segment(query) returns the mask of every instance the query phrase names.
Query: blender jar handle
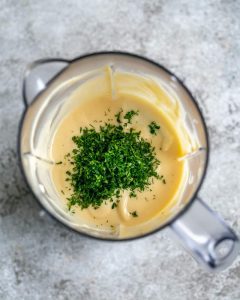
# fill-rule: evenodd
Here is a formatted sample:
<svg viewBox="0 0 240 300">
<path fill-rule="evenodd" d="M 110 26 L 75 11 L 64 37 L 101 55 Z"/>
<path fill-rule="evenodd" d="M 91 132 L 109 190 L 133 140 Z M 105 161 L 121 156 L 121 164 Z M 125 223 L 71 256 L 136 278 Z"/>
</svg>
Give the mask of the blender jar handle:
<svg viewBox="0 0 240 300">
<path fill-rule="evenodd" d="M 23 100 L 26 107 L 30 105 L 38 94 L 44 90 L 52 80 L 66 68 L 69 64 L 68 60 L 60 59 L 41 59 L 30 64 L 25 72 L 23 84 Z"/>
<path fill-rule="evenodd" d="M 175 221 L 170 226 L 175 236 L 177 236 L 184 248 L 189 251 L 192 256 L 200 263 L 210 271 L 216 271 L 224 269 L 231 265 L 231 264 L 238 254 L 240 244 L 237 236 L 227 224 L 223 221 L 221 217 L 214 212 L 200 199 L 196 199 L 186 212 Z"/>
</svg>

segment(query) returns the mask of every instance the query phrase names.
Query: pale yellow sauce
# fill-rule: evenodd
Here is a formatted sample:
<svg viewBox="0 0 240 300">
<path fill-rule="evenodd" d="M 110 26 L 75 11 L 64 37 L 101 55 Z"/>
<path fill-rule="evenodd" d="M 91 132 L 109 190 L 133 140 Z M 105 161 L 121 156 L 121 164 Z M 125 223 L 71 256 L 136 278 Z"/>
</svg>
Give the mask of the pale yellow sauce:
<svg viewBox="0 0 240 300">
<path fill-rule="evenodd" d="M 71 136 L 80 134 L 79 127 L 87 127 L 91 124 L 97 128 L 105 123 L 117 124 L 114 115 L 123 109 L 123 115 L 130 110 L 139 110 L 139 115 L 134 117 L 130 126 L 141 132 L 141 136 L 151 143 L 155 147 L 156 157 L 162 162 L 158 168 L 158 173 L 166 178 L 166 184 L 159 180 L 154 179 L 149 191 L 137 192 L 137 198 L 129 198 L 129 191 L 123 191 L 120 202 L 117 208 L 112 209 L 110 200 L 103 203 L 99 209 L 90 208 L 81 210 L 79 207 L 75 207 L 72 216 L 74 220 L 92 229 L 101 231 L 117 231 L 119 236 L 128 236 L 129 233 L 149 231 L 148 222 L 166 212 L 177 203 L 178 199 L 186 180 L 187 172 L 186 162 L 178 159 L 194 148 L 187 134 L 179 129 L 183 126 L 179 123 L 180 108 L 170 97 L 165 90 L 156 84 L 153 80 L 123 72 L 112 73 L 108 67 L 103 74 L 87 81 L 78 88 L 71 96 L 67 105 L 69 112 L 60 123 L 56 130 L 52 145 L 52 158 L 55 162 L 63 160 L 63 164 L 53 166 L 52 173 L 52 179 L 59 195 L 67 207 L 67 198 L 72 194 L 72 190 L 66 179 L 66 171 L 72 167 L 64 157 L 68 153 L 72 151 L 74 147 Z M 156 136 L 150 133 L 148 126 L 153 120 L 161 126 Z M 138 217 L 133 217 L 130 212 L 137 211 Z M 141 229 L 137 229 L 140 224 Z"/>
</svg>

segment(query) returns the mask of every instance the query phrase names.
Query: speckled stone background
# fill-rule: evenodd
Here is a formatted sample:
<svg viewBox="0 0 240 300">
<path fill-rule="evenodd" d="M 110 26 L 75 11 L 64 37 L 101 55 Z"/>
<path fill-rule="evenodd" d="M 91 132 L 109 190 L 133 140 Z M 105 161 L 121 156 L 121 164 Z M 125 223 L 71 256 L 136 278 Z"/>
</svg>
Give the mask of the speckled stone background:
<svg viewBox="0 0 240 300">
<path fill-rule="evenodd" d="M 61 57 L 72 58 L 83 53 L 101 50 L 120 49 L 145 55 L 163 64 L 178 75 L 187 85 L 196 97 L 205 117 L 209 129 L 211 144 L 211 159 L 207 176 L 200 194 L 214 209 L 218 210 L 235 230 L 240 234 L 240 17 L 240 2 L 231 0 L 213 1 L 181 1 L 177 0 L 161 1 L 137 1 L 77 0 L 59 1 L 0 0 L 0 132 L 1 136 L 0 157 L 0 299 L 46 300 L 50 299 L 137 300 L 145 299 L 188 300 L 197 299 L 240 300 L 240 258 L 227 270 L 218 274 L 209 274 L 204 271 L 164 231 L 135 242 L 116 243 L 102 242 L 80 236 L 66 229 L 41 210 L 25 184 L 18 167 L 16 148 L 18 125 L 23 109 L 21 90 L 23 72 L 28 62 L 45 57 Z"/>
</svg>

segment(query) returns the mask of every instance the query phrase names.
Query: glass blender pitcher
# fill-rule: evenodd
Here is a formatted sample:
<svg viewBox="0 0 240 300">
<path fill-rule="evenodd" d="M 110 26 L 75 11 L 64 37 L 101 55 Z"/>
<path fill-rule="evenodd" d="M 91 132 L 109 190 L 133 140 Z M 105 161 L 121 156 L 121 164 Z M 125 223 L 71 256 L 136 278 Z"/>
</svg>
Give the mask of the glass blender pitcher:
<svg viewBox="0 0 240 300">
<path fill-rule="evenodd" d="M 26 73 L 23 85 L 23 97 L 25 105 L 25 109 L 19 131 L 19 152 L 23 173 L 32 192 L 43 207 L 60 222 L 79 233 L 100 239 L 118 241 L 139 238 L 168 227 L 197 261 L 211 271 L 224 269 L 230 265 L 237 255 L 239 248 L 238 238 L 231 228 L 197 196 L 199 190 L 205 177 L 208 162 L 209 148 L 207 129 L 203 117 L 195 100 L 189 91 L 179 79 L 165 68 L 152 60 L 133 54 L 122 52 L 101 52 L 82 56 L 71 61 L 62 59 L 47 59 L 37 61 L 30 65 Z M 93 229 L 80 222 L 76 222 L 66 210 L 55 189 L 51 177 L 51 170 L 53 163 L 50 153 L 51 145 L 55 130 L 67 112 L 61 108 L 66 105 L 70 95 L 82 84 L 93 77 L 98 76 L 106 65 L 110 66 L 112 70 L 123 70 L 129 73 L 157 78 L 180 103 L 184 111 L 184 121 L 190 134 L 195 137 L 199 146 L 197 151 L 185 156 L 189 170 L 189 177 L 177 204 L 165 218 L 151 221 L 148 231 L 141 234 L 130 234 L 123 238 L 119 235 Z"/>
</svg>

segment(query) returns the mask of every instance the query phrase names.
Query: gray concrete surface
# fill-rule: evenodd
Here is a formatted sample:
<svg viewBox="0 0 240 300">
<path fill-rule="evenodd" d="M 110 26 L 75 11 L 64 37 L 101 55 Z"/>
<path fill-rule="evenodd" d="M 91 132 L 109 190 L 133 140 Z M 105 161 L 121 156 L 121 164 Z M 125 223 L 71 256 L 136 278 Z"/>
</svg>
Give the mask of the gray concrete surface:
<svg viewBox="0 0 240 300">
<path fill-rule="evenodd" d="M 209 170 L 203 187 L 200 194 L 214 209 L 218 210 L 235 230 L 240 234 L 240 49 L 240 2 L 231 0 L 213 1 L 181 1 L 177 0 L 161 1 L 131 1 L 81 0 L 59 1 L 0 0 L 0 132 L 1 136 L 0 157 L 0 299 L 20 299 L 33 300 L 61 299 L 128 300 L 148 299 L 181 300 L 203 299 L 236 300 L 240 299 L 240 258 L 227 270 L 218 274 L 207 274 L 190 257 L 186 252 L 170 239 L 166 232 L 160 232 L 145 239 L 123 243 L 107 243 L 89 239 L 78 235 L 66 229 L 41 210 L 26 186 L 17 165 L 16 141 L 19 122 L 23 109 L 21 89 L 23 71 L 28 63 L 39 58 L 56 56 L 70 58 L 88 52 L 99 50 L 121 49 L 145 55 L 165 65 L 183 79 L 196 97 L 203 112 L 210 132 L 211 148 L 211 157 Z"/>
</svg>

